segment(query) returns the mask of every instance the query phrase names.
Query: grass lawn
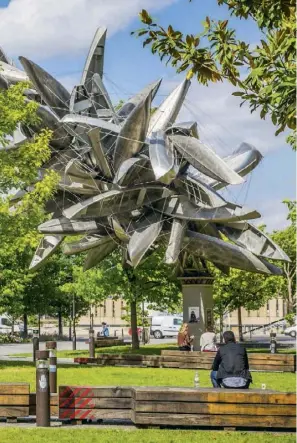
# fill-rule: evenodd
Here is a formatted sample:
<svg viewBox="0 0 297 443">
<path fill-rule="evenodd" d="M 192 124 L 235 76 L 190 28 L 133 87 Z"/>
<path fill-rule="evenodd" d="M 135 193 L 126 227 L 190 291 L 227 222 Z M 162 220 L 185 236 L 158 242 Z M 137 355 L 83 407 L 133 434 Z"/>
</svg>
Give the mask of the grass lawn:
<svg viewBox="0 0 297 443">
<path fill-rule="evenodd" d="M 185 443 L 192 442 L 207 443 L 211 442 L 228 443 L 255 443 L 260 441 L 262 443 L 291 443 L 295 442 L 295 436 L 291 434 L 250 433 L 246 432 L 197 431 L 161 430 L 154 430 L 150 429 L 144 430 L 117 430 L 111 429 L 85 428 L 81 429 L 77 428 L 44 429 L 8 428 L 0 428 L 1 436 L 1 443 L 9 443 L 13 442 L 24 443 L 90 443 L 112 443 L 116 442 L 135 443 Z"/>
<path fill-rule="evenodd" d="M 58 369 L 58 385 L 87 385 L 110 386 L 114 385 L 139 386 L 168 386 L 193 387 L 195 370 L 187 370 L 160 368 L 136 368 L 114 367 L 78 366 L 60 365 Z M 30 383 L 32 392 L 35 391 L 35 368 L 33 363 L 17 362 L 0 362 L 0 382 L 26 382 Z M 262 383 L 266 384 L 267 388 L 279 391 L 295 391 L 295 374 L 291 373 L 276 373 L 254 372 L 252 388 L 257 389 L 261 388 Z M 200 383 L 201 387 L 210 387 L 209 370 L 199 370 Z M 1 436 L 0 441 L 2 443 Z"/>
<path fill-rule="evenodd" d="M 161 350 L 177 350 L 177 347 L 171 344 L 163 343 L 159 345 L 149 345 L 143 346 L 137 350 L 132 350 L 130 345 L 119 346 L 105 347 L 96 349 L 96 353 L 107 353 L 114 354 L 125 353 L 129 353 L 147 355 L 161 355 Z M 68 351 L 58 351 L 57 356 L 61 358 L 87 357 L 89 356 L 88 350 L 80 350 L 74 351 L 70 350 Z M 261 348 L 257 349 L 247 349 L 248 352 L 257 353 L 270 353 L 269 349 Z M 277 353 L 292 354 L 296 354 L 296 349 L 280 349 Z M 24 353 L 20 354 L 14 354 L 14 356 L 19 357 L 30 357 L 33 353 Z"/>
</svg>

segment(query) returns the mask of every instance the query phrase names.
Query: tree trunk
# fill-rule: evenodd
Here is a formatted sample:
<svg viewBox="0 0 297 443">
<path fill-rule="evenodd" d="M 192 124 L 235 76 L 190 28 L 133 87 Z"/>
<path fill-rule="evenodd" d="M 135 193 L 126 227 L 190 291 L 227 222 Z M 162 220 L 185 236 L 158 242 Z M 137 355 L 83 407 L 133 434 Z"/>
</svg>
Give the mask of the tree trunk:
<svg viewBox="0 0 297 443">
<path fill-rule="evenodd" d="M 135 300 L 130 303 L 131 317 L 131 322 L 132 342 L 132 349 L 139 349 L 139 340 L 137 328 L 137 304 Z"/>
<path fill-rule="evenodd" d="M 223 343 L 223 314 L 220 314 L 220 342 Z"/>
<path fill-rule="evenodd" d="M 24 325 L 24 329 L 23 333 L 25 339 L 26 338 L 28 337 L 28 320 L 27 313 L 24 313 L 23 318 Z"/>
<path fill-rule="evenodd" d="M 63 333 L 63 329 L 62 316 L 61 309 L 59 309 L 58 314 L 58 334 L 60 338 L 62 337 Z"/>
<path fill-rule="evenodd" d="M 244 341 L 243 337 L 242 322 L 241 307 L 238 307 L 238 321 L 239 335 L 239 339 L 240 341 Z"/>
<path fill-rule="evenodd" d="M 41 317 L 39 313 L 38 316 L 38 328 L 39 338 L 41 334 Z"/>
</svg>

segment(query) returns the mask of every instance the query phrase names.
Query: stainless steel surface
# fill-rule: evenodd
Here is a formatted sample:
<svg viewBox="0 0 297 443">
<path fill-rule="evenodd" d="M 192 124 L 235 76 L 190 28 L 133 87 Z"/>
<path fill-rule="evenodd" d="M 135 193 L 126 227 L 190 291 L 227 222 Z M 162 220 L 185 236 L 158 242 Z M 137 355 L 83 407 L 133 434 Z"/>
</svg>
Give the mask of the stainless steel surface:
<svg viewBox="0 0 297 443">
<path fill-rule="evenodd" d="M 129 99 L 116 112 L 103 80 L 106 28 L 98 28 L 88 54 L 80 83 L 76 85 L 71 94 L 53 77 L 42 68 L 24 57 L 19 58 L 26 72 L 16 68 L 0 48 L 0 87 L 7 89 L 10 84 L 29 79 L 34 87 L 24 91 L 24 100 L 37 100 L 39 122 L 29 127 L 20 124 L 8 142 L 7 153 L 30 140 L 44 128 L 52 129 L 53 136 L 50 142 L 51 156 L 39 169 L 38 177 L 10 200 L 10 211 L 14 211 L 23 196 L 32 191 L 38 182 L 44 178 L 47 171 L 54 170 L 60 175 L 58 190 L 46 203 L 44 211 L 54 214 L 52 218 L 39 226 L 39 231 L 45 234 L 31 262 L 30 269 L 37 269 L 58 248 L 65 235 L 86 235 L 81 239 L 63 245 L 63 252 L 69 254 L 88 251 L 84 269 L 90 269 L 120 246 L 125 253 L 125 259 L 135 268 L 157 247 L 166 247 L 165 262 L 174 266 L 180 258 L 191 254 L 195 263 L 203 259 L 210 260 L 225 273 L 232 267 L 254 272 L 278 275 L 280 271 L 263 258 L 289 261 L 288 256 L 266 235 L 247 222 L 261 215 L 256 211 L 227 201 L 216 191 L 229 184 L 240 184 L 244 182 L 243 177 L 258 165 L 263 156 L 251 145 L 243 143 L 232 154 L 222 158 L 200 140 L 196 121 L 176 122 L 191 82 L 186 79 L 172 91 L 152 114 L 152 104 L 162 80 L 151 83 Z M 237 245 L 225 242 L 222 233 Z"/>
</svg>

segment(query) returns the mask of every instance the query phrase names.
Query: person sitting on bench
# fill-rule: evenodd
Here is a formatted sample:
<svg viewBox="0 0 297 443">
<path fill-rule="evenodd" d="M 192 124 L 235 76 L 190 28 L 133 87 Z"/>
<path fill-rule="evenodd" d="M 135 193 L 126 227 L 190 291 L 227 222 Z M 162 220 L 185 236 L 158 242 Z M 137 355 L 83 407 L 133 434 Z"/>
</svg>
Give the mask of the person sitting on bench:
<svg viewBox="0 0 297 443">
<path fill-rule="evenodd" d="M 181 327 L 179 332 L 178 335 L 178 342 L 179 350 L 182 351 L 190 351 L 191 349 L 191 345 L 194 339 L 194 336 L 189 336 L 188 324 L 186 323 L 184 323 Z"/>
<path fill-rule="evenodd" d="M 252 379 L 249 369 L 248 356 L 245 348 L 241 345 L 235 342 L 235 337 L 233 331 L 225 331 L 223 335 L 225 345 L 221 346 L 217 352 L 212 366 L 211 379 L 214 388 L 220 388 L 222 385 L 224 388 L 243 389 L 248 389 Z"/>
<path fill-rule="evenodd" d="M 201 351 L 204 352 L 215 352 L 217 351 L 216 340 L 216 335 L 213 331 L 213 329 L 211 326 L 207 327 L 205 332 L 201 335 L 200 339 L 200 343 Z"/>
</svg>

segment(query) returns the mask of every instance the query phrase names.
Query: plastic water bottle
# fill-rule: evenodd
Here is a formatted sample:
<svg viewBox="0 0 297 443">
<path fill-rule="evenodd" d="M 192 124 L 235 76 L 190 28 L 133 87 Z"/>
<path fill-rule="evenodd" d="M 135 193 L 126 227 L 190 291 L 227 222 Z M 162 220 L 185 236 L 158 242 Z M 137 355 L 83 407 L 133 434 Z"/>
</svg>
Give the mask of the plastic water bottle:
<svg viewBox="0 0 297 443">
<path fill-rule="evenodd" d="M 196 371 L 194 379 L 194 386 L 195 388 L 199 388 L 200 386 L 200 381 L 198 371 Z"/>
</svg>

